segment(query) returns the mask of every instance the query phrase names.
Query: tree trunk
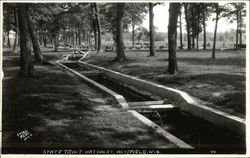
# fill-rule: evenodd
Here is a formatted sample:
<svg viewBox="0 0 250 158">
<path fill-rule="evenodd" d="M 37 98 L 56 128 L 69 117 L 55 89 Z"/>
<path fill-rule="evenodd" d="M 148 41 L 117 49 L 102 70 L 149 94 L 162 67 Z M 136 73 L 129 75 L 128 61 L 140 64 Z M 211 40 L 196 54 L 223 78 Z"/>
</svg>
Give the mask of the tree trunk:
<svg viewBox="0 0 250 158">
<path fill-rule="evenodd" d="M 46 35 L 46 31 L 44 31 L 43 34 L 43 41 L 44 47 L 47 47 L 47 40 Z"/>
<path fill-rule="evenodd" d="M 9 33 L 10 31 L 8 29 L 7 36 L 7 47 L 10 48 L 11 47 L 10 42 Z"/>
<path fill-rule="evenodd" d="M 82 34 L 83 40 L 84 43 L 86 40 L 86 32 L 84 28 L 82 31 L 83 36 Z"/>
<path fill-rule="evenodd" d="M 20 68 L 19 75 L 22 76 L 26 77 L 30 77 L 34 75 L 34 69 L 31 58 L 31 43 L 29 35 L 28 25 L 26 9 L 26 5 L 24 4 L 18 4 L 18 20 L 20 33 Z"/>
<path fill-rule="evenodd" d="M 169 60 L 168 71 L 170 74 L 174 74 L 179 71 L 178 70 L 176 54 L 176 35 L 177 33 L 176 28 L 177 30 L 177 25 L 178 15 L 180 11 L 180 3 L 170 3 L 169 8 L 169 20 L 168 31 L 168 35 L 169 53 Z"/>
<path fill-rule="evenodd" d="M 122 61 L 126 60 L 126 58 L 124 50 L 123 35 L 123 19 L 122 21 L 124 13 L 125 3 L 117 3 L 116 6 L 116 16 L 117 14 L 116 21 L 116 51 L 117 55 L 116 60 L 120 62 L 124 62 Z"/>
<path fill-rule="evenodd" d="M 95 48 L 97 51 L 98 47 L 98 39 L 97 26 L 95 14 L 95 8 L 93 3 L 91 3 L 92 18 L 92 27 L 94 35 L 95 44 Z"/>
<path fill-rule="evenodd" d="M 14 38 L 13 52 L 17 51 L 16 50 L 16 48 L 18 40 L 19 29 L 18 28 L 18 19 L 16 10 L 14 8 L 14 17 L 16 26 L 15 39 Z"/>
<path fill-rule="evenodd" d="M 135 33 L 135 25 L 133 21 L 132 22 L 132 44 L 134 47 L 135 39 L 134 40 Z"/>
<path fill-rule="evenodd" d="M 11 47 L 10 42 L 9 34 L 10 30 L 10 10 L 8 7 L 6 14 L 5 20 L 6 24 L 4 25 L 6 25 L 7 33 L 7 47 L 10 48 Z"/>
<path fill-rule="evenodd" d="M 93 26 L 94 39 L 95 43 L 95 48 L 97 51 L 98 45 L 97 39 L 98 41 L 97 33 L 96 26 Z"/>
<path fill-rule="evenodd" d="M 113 45 L 115 49 L 112 51 L 116 52 L 117 49 L 116 48 L 117 44 L 116 46 L 116 33 L 117 35 L 116 31 L 113 31 L 112 35 L 114 36 L 112 36 L 114 43 Z"/>
<path fill-rule="evenodd" d="M 196 48 L 195 47 L 195 36 L 193 31 L 192 38 L 192 49 Z"/>
<path fill-rule="evenodd" d="M 183 49 L 183 45 L 182 34 L 182 16 L 181 15 L 182 13 L 180 8 L 180 15 L 179 13 L 180 17 L 179 15 L 180 19 L 179 23 L 180 27 L 179 26 L 180 29 L 180 49 Z"/>
<path fill-rule="evenodd" d="M 191 8 L 192 23 L 192 49 L 195 49 L 195 35 L 196 37 L 195 28 L 195 19 L 194 21 L 195 16 L 194 7 Z"/>
<path fill-rule="evenodd" d="M 13 50 L 11 51 L 15 52 L 16 50 L 16 48 L 18 40 L 18 31 L 16 31 L 15 34 L 14 39 Z"/>
<path fill-rule="evenodd" d="M 91 31 L 89 31 L 87 36 L 88 38 L 88 42 L 91 46 L 92 44 L 92 40 Z"/>
<path fill-rule="evenodd" d="M 27 9 L 27 15 L 26 15 L 27 17 L 28 27 L 31 38 L 32 39 L 33 49 L 35 57 L 35 62 L 40 63 L 42 63 L 44 59 L 42 55 L 41 56 L 41 51 L 39 45 L 36 34 L 35 33 L 32 20 L 30 16 L 30 14 L 28 8 Z"/>
<path fill-rule="evenodd" d="M 72 42 L 71 40 L 72 45 L 73 49 L 75 45 L 75 36 L 74 29 L 72 29 L 71 34 Z"/>
<path fill-rule="evenodd" d="M 200 17 L 200 6 L 201 5 L 197 4 L 197 33 L 196 42 L 196 46 L 197 52 L 199 49 L 199 31 Z"/>
<path fill-rule="evenodd" d="M 216 58 L 215 57 L 215 53 L 216 43 L 217 27 L 218 23 L 219 18 L 218 20 L 219 12 L 219 7 L 217 3 L 216 8 L 216 19 L 215 24 L 214 35 L 213 46 L 212 55 L 212 59 Z"/>
<path fill-rule="evenodd" d="M 54 40 L 53 42 L 54 38 L 52 35 L 49 35 L 49 45 L 50 43 L 53 47 L 54 45 Z"/>
<path fill-rule="evenodd" d="M 73 29 L 74 37 L 74 47 L 77 47 L 78 40 L 77 39 L 77 35 L 76 28 Z"/>
<path fill-rule="evenodd" d="M 58 50 L 58 45 L 57 38 L 57 34 L 52 35 L 55 37 L 53 37 L 54 43 L 54 51 L 57 52 Z"/>
<path fill-rule="evenodd" d="M 87 44 L 90 44 L 89 39 L 89 31 L 87 29 L 86 34 L 86 38 Z"/>
<path fill-rule="evenodd" d="M 81 47 L 81 42 L 82 44 L 81 39 L 81 31 L 79 27 L 78 30 L 78 39 L 79 47 Z"/>
<path fill-rule="evenodd" d="M 3 32 L 3 48 L 5 45 L 6 39 L 5 34 L 7 33 Z"/>
<path fill-rule="evenodd" d="M 67 30 L 63 29 L 63 40 L 64 46 L 67 42 L 67 38 L 66 31 Z"/>
<path fill-rule="evenodd" d="M 236 46 L 235 48 L 237 51 L 238 47 L 238 39 L 239 25 L 238 27 L 239 23 L 239 14 L 237 10 L 236 12 L 236 22 L 237 26 L 236 31 Z"/>
<path fill-rule="evenodd" d="M 17 32 L 19 32 L 17 42 L 17 47 L 21 48 L 20 47 L 20 31 Z"/>
<path fill-rule="evenodd" d="M 240 45 L 242 45 L 242 12 L 240 9 L 239 14 L 239 31 L 240 41 Z M 240 3 L 240 5 L 241 5 L 241 4 Z M 241 50 L 241 47 L 240 48 Z"/>
<path fill-rule="evenodd" d="M 185 14 L 186 25 L 187 29 L 186 27 L 187 31 L 187 41 L 188 41 L 187 45 L 187 49 L 190 50 L 191 50 L 191 40 L 190 29 L 190 25 L 188 17 L 188 5 L 190 4 L 184 4 Z"/>
<path fill-rule="evenodd" d="M 41 46 L 43 44 L 42 39 L 42 30 L 39 30 L 39 34 L 38 32 L 39 38 L 39 46 Z"/>
<path fill-rule="evenodd" d="M 203 35 L 203 49 L 206 50 L 206 27 L 205 14 L 205 10 L 202 15 L 203 17 L 203 32 L 204 30 Z"/>
<path fill-rule="evenodd" d="M 149 24 L 150 22 L 149 26 L 150 32 L 149 31 L 150 37 L 150 52 L 149 56 L 155 56 L 154 40 L 154 18 L 153 7 L 153 3 L 149 3 Z"/>
<path fill-rule="evenodd" d="M 102 47 L 101 34 L 101 25 L 99 15 L 99 10 L 97 4 L 98 3 L 94 3 L 94 9 L 95 13 L 94 11 L 96 22 L 97 31 L 98 35 L 97 40 L 98 44 L 97 45 L 97 52 L 98 52 L 102 51 Z"/>
</svg>

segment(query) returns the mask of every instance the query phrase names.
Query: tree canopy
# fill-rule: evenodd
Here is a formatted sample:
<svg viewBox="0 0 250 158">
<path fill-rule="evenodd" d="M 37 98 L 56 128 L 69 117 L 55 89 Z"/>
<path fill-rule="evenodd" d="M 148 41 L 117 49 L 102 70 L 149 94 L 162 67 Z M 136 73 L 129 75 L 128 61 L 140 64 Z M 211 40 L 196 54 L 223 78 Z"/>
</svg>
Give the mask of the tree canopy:
<svg viewBox="0 0 250 158">
<path fill-rule="evenodd" d="M 10 48 L 10 40 L 9 35 L 11 31 L 15 31 L 15 42 L 13 52 L 17 46 L 18 36 L 24 36 L 18 29 L 26 29 L 26 26 L 18 26 L 22 18 L 22 24 L 27 25 L 27 29 L 29 36 L 20 38 L 25 39 L 26 43 L 19 45 L 25 46 L 29 46 L 28 42 L 32 43 L 32 47 L 35 55 L 35 61 L 40 62 L 44 60 L 40 49 L 40 44 L 46 47 L 49 45 L 54 47 L 54 51 L 58 51 L 58 46 L 67 46 L 71 48 L 92 49 L 101 52 L 103 48 L 103 37 L 108 33 L 113 39 L 113 45 L 117 60 L 121 62 L 126 59 L 124 39 L 124 34 L 130 33 L 132 44 L 133 46 L 136 40 L 139 42 L 150 41 L 150 56 L 155 56 L 155 47 L 154 43 L 158 38 L 154 38 L 155 35 L 159 35 L 153 22 L 153 7 L 157 5 L 161 5 L 161 3 L 109 3 L 105 2 L 99 3 L 80 3 L 76 2 L 72 3 L 3 3 L 3 32 L 4 42 Z M 186 31 L 184 35 L 185 43 L 187 40 L 187 49 L 199 49 L 199 36 L 203 31 L 203 49 L 207 49 L 207 34 L 211 40 L 211 35 L 206 32 L 206 21 L 211 18 L 214 18 L 215 26 L 213 38 L 213 52 L 212 56 L 215 57 L 216 41 L 219 36 L 218 40 L 223 41 L 226 36 L 217 35 L 217 25 L 220 18 L 227 18 L 229 23 L 236 22 L 237 26 L 234 39 L 230 36 L 230 40 L 235 39 L 236 50 L 239 44 L 243 44 L 242 39 L 246 29 L 246 25 L 244 20 L 246 16 L 246 3 L 228 3 L 222 5 L 218 3 L 190 3 L 186 2 L 179 5 L 169 3 L 173 6 L 178 7 L 178 11 L 175 11 L 171 8 L 169 14 L 169 20 L 175 22 L 176 14 L 181 17 L 184 13 L 186 26 Z M 177 33 L 175 29 L 179 25 L 174 25 L 167 28 L 171 31 L 171 39 L 176 41 L 167 41 L 173 52 L 177 51 L 171 46 L 177 42 L 177 38 L 172 37 Z M 150 25 L 148 31 L 142 24 L 149 12 Z M 20 10 L 25 10 L 27 17 L 19 16 Z M 182 37 L 182 29 L 179 36 Z M 181 48 L 183 48 L 181 37 Z M 182 28 L 181 21 L 179 27 Z M 25 49 L 29 52 L 29 47 Z M 184 8 L 184 12 L 180 11 Z M 177 44 L 173 47 L 178 47 Z M 169 40 L 170 36 L 169 34 L 168 39 Z"/>
</svg>

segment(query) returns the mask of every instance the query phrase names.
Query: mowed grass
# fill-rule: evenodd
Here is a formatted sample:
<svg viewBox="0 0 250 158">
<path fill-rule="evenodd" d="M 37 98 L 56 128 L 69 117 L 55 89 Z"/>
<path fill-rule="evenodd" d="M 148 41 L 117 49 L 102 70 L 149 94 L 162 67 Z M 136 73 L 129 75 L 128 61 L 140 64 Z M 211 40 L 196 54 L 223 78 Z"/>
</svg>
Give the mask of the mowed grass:
<svg viewBox="0 0 250 158">
<path fill-rule="evenodd" d="M 131 114 L 124 110 L 118 108 L 117 104 L 111 96 L 92 87 L 67 71 L 55 65 L 35 65 L 36 73 L 36 77 L 32 78 L 23 78 L 17 76 L 19 69 L 19 54 L 15 53 L 3 53 L 3 67 L 4 75 L 3 82 L 2 131 L 3 153 L 24 153 L 32 153 L 37 150 L 41 154 L 43 149 L 55 148 L 64 149 L 77 147 L 82 148 L 154 148 L 158 147 L 171 148 L 176 148 L 173 144 L 159 135 L 155 133 Z M 27 129 L 32 135 L 29 139 L 25 140 L 18 137 L 17 134 Z M 59 57 L 52 57 L 56 54 L 52 52 L 51 54 L 44 54 L 45 58 L 53 60 Z"/>
<path fill-rule="evenodd" d="M 245 50 L 241 50 L 237 51 L 233 50 L 216 50 L 216 59 L 211 59 L 211 50 L 190 51 L 182 50 L 177 52 L 178 64 L 179 72 L 174 75 L 167 74 L 168 62 L 168 52 L 166 51 L 157 52 L 155 57 L 146 57 L 150 52 L 142 51 L 128 51 L 126 53 L 128 60 L 123 63 L 118 63 L 113 61 L 116 55 L 115 53 L 109 53 L 105 52 L 91 55 L 86 61 L 93 64 L 101 66 L 130 75 L 155 82 L 170 87 L 185 91 L 202 103 L 220 110 L 240 117 L 245 118 L 246 96 L 246 91 L 245 87 L 246 81 L 245 69 L 246 65 Z"/>
</svg>

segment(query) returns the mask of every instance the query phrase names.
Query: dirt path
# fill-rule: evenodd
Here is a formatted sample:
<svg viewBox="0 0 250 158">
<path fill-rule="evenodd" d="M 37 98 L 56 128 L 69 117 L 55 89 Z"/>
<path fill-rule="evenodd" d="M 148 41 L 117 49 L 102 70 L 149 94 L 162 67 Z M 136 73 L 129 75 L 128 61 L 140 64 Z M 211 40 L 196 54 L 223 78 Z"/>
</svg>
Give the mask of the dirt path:
<svg viewBox="0 0 250 158">
<path fill-rule="evenodd" d="M 13 55 L 9 53 L 4 53 L 3 62 L 4 79 L 3 80 L 3 103 L 2 112 L 3 122 L 2 126 L 3 130 L 2 140 L 3 144 L 3 153 L 32 153 L 38 149 L 39 153 L 48 148 L 72 148 L 70 147 L 88 148 L 174 148 L 175 146 L 160 136 L 156 134 L 146 126 L 129 113 L 117 107 L 112 97 L 97 90 L 91 87 L 66 71 L 57 66 L 52 65 L 40 66 L 35 66 L 37 73 L 37 77 L 33 78 L 23 78 L 17 77 L 19 66 L 19 54 Z"/>
</svg>

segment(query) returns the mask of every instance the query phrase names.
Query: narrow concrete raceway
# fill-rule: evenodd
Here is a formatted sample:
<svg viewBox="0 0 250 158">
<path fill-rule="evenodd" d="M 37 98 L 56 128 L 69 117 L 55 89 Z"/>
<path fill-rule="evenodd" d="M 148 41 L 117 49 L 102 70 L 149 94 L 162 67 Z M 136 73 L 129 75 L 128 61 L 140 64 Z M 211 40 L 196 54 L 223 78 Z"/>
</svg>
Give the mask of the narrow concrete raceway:
<svg viewBox="0 0 250 158">
<path fill-rule="evenodd" d="M 164 137 L 169 141 L 179 148 L 189 149 L 193 149 L 193 147 L 184 142 L 170 133 L 166 131 L 156 124 L 139 113 L 137 111 L 129 109 L 129 106 L 124 97 L 107 88 L 96 82 L 78 72 L 75 71 L 62 64 L 61 62 L 63 62 L 67 61 L 69 55 L 66 56 L 66 57 L 60 60 L 56 61 L 56 63 L 60 65 L 62 67 L 68 70 L 74 74 L 88 82 L 93 85 L 97 87 L 103 91 L 109 94 L 115 98 L 117 102 L 120 107 L 126 110 L 138 119 L 143 123 L 149 127 L 153 130 L 160 135 Z M 79 62 L 87 56 L 85 55 L 84 57 L 77 61 Z M 86 54 L 88 54 L 87 52 Z"/>
<path fill-rule="evenodd" d="M 62 70 L 60 66 L 56 65 L 36 66 L 36 69 L 41 75 L 39 79 L 18 81 L 21 79 L 13 75 L 20 69 L 16 66 L 9 66 L 10 60 L 7 60 L 8 64 L 5 63 L 4 71 L 7 73 L 4 79 L 4 93 L 8 102 L 4 104 L 3 112 L 7 115 L 3 116 L 4 125 L 3 126 L 3 144 L 5 153 L 36 153 L 36 151 L 41 154 L 43 149 L 51 149 L 56 148 L 60 149 L 69 148 L 121 148 L 153 148 L 170 149 L 177 148 L 177 146 L 160 135 L 151 131 L 147 126 L 133 116 L 133 114 L 116 106 L 115 101 L 112 96 L 102 92 L 90 86 L 84 81 L 75 77 L 72 73 Z M 13 91 L 13 87 L 17 87 L 21 83 L 30 85 L 30 88 L 21 96 L 18 91 Z M 25 141 L 20 140 L 16 135 L 22 130 L 26 130 L 33 135 Z M 16 116 L 21 116 L 22 119 L 16 119 Z M 14 96 L 16 99 L 7 99 Z M 33 104 L 28 104 L 32 100 Z"/>
<path fill-rule="evenodd" d="M 136 91 L 158 98 L 166 98 L 176 105 L 178 105 L 178 107 L 168 104 L 164 105 L 163 102 L 160 104 L 154 104 L 156 105 L 146 103 L 146 105 L 142 106 L 134 106 L 133 103 L 127 103 L 123 96 L 120 95 L 106 87 L 100 84 L 78 72 L 62 64 L 63 62 L 67 61 L 67 57 L 61 60 L 57 61 L 60 66 L 64 68 L 98 88 L 113 96 L 117 102 L 117 105 L 124 109 L 128 110 L 128 112 L 132 114 L 142 122 L 146 125 L 152 129 L 157 133 L 161 135 L 174 144 L 180 148 L 192 149 L 193 147 L 189 145 L 173 135 L 163 129 L 144 116 L 137 112 L 136 110 L 140 109 L 166 110 L 179 108 L 184 111 L 188 112 L 197 117 L 207 121 L 231 133 L 236 134 L 242 137 L 246 136 L 245 135 L 245 120 L 240 118 L 217 110 L 213 108 L 202 105 L 198 103 L 190 96 L 186 93 L 178 90 L 160 85 L 131 76 L 122 74 L 105 68 L 89 64 L 81 61 L 87 56 L 83 56 L 85 57 L 77 61 L 73 62 L 81 67 L 88 68 L 86 69 L 96 70 L 104 74 L 108 77 L 117 81 L 125 83 L 131 88 Z"/>
<path fill-rule="evenodd" d="M 78 65 L 86 67 L 90 69 L 98 70 L 103 73 L 107 76 L 114 79 L 128 84 L 131 86 L 136 87 L 137 90 L 157 97 L 167 98 L 177 105 L 183 110 L 188 112 L 197 117 L 203 119 L 212 123 L 220 127 L 222 127 L 226 130 L 241 136 L 244 137 L 246 128 L 245 119 L 240 118 L 215 109 L 204 105 L 202 105 L 197 102 L 190 96 L 186 93 L 182 91 L 168 87 L 160 85 L 131 76 L 119 73 L 105 68 L 82 62 L 83 61 L 78 61 Z"/>
</svg>

